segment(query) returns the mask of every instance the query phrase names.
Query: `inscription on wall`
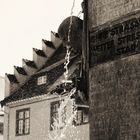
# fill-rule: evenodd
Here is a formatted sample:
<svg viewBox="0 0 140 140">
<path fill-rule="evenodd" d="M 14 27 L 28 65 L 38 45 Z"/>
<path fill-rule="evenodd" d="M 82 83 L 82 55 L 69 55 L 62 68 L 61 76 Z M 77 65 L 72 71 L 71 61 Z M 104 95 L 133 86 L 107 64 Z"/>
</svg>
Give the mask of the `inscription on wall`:
<svg viewBox="0 0 140 140">
<path fill-rule="evenodd" d="M 98 64 L 121 57 L 123 57 L 137 53 L 139 53 L 140 51 L 140 17 L 136 17 L 138 18 L 133 18 L 124 22 L 118 24 L 112 25 L 109 26 L 111 27 L 107 27 L 103 29 L 99 29 L 95 31 L 90 32 L 90 52 L 89 50 L 90 56 L 90 65 L 91 67 Z"/>
</svg>

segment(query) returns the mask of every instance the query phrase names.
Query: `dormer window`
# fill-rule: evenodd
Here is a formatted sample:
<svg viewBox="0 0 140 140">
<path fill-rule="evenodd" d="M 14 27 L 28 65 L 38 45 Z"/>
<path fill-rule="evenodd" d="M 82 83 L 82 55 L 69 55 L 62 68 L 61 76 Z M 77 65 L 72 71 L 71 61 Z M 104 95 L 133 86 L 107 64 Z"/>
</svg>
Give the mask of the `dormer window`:
<svg viewBox="0 0 140 140">
<path fill-rule="evenodd" d="M 37 85 L 41 85 L 46 83 L 47 79 L 47 78 L 46 74 L 45 76 L 42 76 L 38 77 L 37 81 Z"/>
</svg>

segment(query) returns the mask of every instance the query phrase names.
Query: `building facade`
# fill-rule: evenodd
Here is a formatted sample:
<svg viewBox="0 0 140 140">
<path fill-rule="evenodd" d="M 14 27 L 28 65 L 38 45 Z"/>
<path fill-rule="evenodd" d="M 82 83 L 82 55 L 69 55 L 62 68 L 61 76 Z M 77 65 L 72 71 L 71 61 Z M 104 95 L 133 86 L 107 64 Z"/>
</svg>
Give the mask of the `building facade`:
<svg viewBox="0 0 140 140">
<path fill-rule="evenodd" d="M 139 94 L 140 90 L 140 84 L 139 80 L 140 70 L 139 62 L 140 58 L 140 44 L 139 46 L 140 40 L 139 36 L 140 24 L 140 0 L 88 0 L 88 18 L 89 36 L 90 40 L 89 45 L 89 67 L 90 65 L 89 74 L 89 83 L 89 88 L 90 110 L 90 140 L 140 140 L 140 115 L 139 104 L 140 98 Z"/>
<path fill-rule="evenodd" d="M 42 50 L 33 49 L 33 61 L 23 59 L 23 67 L 14 66 L 14 75 L 8 74 L 5 75 L 5 81 L 6 85 L 5 94 L 5 99 L 1 103 L 4 107 L 6 112 L 4 120 L 4 140 L 56 140 L 60 139 L 65 140 L 75 140 L 73 139 L 88 140 L 89 138 L 89 133 L 88 112 L 89 108 L 83 94 L 80 90 L 74 90 L 76 83 L 74 86 L 73 82 L 65 85 L 62 81 L 64 78 L 64 65 L 66 52 L 66 48 L 64 47 L 62 42 L 57 33 L 51 32 L 51 41 L 42 40 Z M 80 56 L 73 51 L 70 58 L 69 71 L 69 80 L 73 80 L 77 77 L 79 77 L 80 71 L 80 66 L 79 64 Z"/>
</svg>

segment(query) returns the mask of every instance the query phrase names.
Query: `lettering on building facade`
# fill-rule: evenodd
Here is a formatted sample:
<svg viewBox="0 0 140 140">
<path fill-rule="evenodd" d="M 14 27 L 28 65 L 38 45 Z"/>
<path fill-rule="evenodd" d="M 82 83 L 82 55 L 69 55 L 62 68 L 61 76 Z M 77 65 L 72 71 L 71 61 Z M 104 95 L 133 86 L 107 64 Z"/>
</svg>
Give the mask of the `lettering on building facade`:
<svg viewBox="0 0 140 140">
<path fill-rule="evenodd" d="M 135 54 L 140 52 L 140 17 L 136 17 L 138 18 L 133 18 L 118 24 L 112 25 L 111 25 L 108 27 L 101 29 L 95 30 L 90 32 L 90 48 L 89 46 L 90 52 L 90 67 L 107 61 L 116 59 L 117 58 L 124 57 L 126 56 Z"/>
</svg>

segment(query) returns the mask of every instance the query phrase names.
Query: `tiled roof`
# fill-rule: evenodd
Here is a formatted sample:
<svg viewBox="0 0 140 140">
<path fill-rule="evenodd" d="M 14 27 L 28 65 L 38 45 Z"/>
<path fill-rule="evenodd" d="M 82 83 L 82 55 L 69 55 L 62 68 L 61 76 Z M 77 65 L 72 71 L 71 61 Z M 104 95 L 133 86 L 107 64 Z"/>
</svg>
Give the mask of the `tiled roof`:
<svg viewBox="0 0 140 140">
<path fill-rule="evenodd" d="M 43 68 L 49 66 L 58 61 L 60 61 L 60 60 L 65 58 L 66 53 L 66 49 L 65 46 L 64 48 L 62 44 L 55 52 L 52 57 L 48 60 L 47 61 L 46 63 L 43 67 Z"/>
<path fill-rule="evenodd" d="M 14 67 L 18 72 L 19 73 L 23 75 L 27 75 L 27 74 L 23 68 L 22 67 L 14 66 Z"/>
<path fill-rule="evenodd" d="M 55 63 L 65 58 L 66 53 L 66 49 L 62 44 L 55 52 L 51 58 L 47 60 L 45 64 L 42 68 L 44 68 L 50 66 Z M 72 51 L 71 56 L 74 56 L 76 54 L 73 52 Z"/>
<path fill-rule="evenodd" d="M 11 94 L 11 95 L 7 97 L 2 101 L 1 100 L 1 105 L 5 105 L 7 103 L 15 101 L 29 98 L 42 95 L 47 94 L 49 89 L 64 72 L 64 64 L 61 64 L 57 66 L 49 71 L 45 70 L 47 71 L 39 72 L 31 76 L 27 82 L 18 89 L 12 93 Z M 37 78 L 40 76 L 44 76 L 42 75 L 47 75 L 47 83 L 42 85 L 37 85 Z M 60 93 L 60 92 L 64 91 L 62 90 L 64 89 L 56 87 L 56 91 Z M 70 65 L 68 66 L 71 66 L 76 57 L 74 57 L 71 61 Z M 74 75 L 76 74 L 77 76 L 78 73 L 74 71 L 75 74 Z M 72 77 L 73 79 L 73 74 L 69 77 Z M 70 87 L 74 87 L 72 86 L 74 85 L 70 86 Z M 53 93 L 53 92 L 54 91 L 50 92 Z M 61 85 L 59 86 L 61 87 Z"/>
<path fill-rule="evenodd" d="M 17 79 L 16 79 L 15 75 L 11 74 L 7 74 L 6 72 L 6 75 L 10 81 L 10 82 L 17 83 L 18 83 Z"/>
<path fill-rule="evenodd" d="M 2 102 L 1 100 L 1 104 L 4 105 L 7 103 L 19 100 L 30 98 L 35 96 L 44 95 L 42 94 L 47 94 L 48 89 L 52 86 L 55 81 L 64 73 L 64 64 L 58 62 L 65 58 L 66 52 L 66 48 L 61 45 L 55 52 L 52 57 L 48 60 L 47 59 L 46 64 L 33 75 L 20 87 L 17 90 L 10 94 L 10 96 L 6 97 Z M 37 78 L 43 75 L 47 75 L 47 83 L 42 85 L 37 85 Z M 41 50 L 37 49 L 34 48 L 33 50 L 39 55 L 45 57 L 46 57 L 45 53 Z M 18 72 L 23 74 L 25 72 L 23 68 L 19 67 L 16 67 L 16 68 Z M 55 63 L 57 62 L 60 64 L 58 65 L 57 65 L 50 70 L 45 69 L 45 68 L 50 67 L 51 67 L 51 65 Z M 26 64 L 31 66 L 34 62 L 32 61 L 24 60 L 27 62 L 25 62 Z M 73 64 L 73 60 L 75 60 L 75 56 L 71 61 L 71 62 L 69 66 Z M 46 42 L 51 44 L 53 44 L 50 42 Z M 72 53 L 71 57 L 73 55 Z"/>
<path fill-rule="evenodd" d="M 31 76 L 29 80 L 17 90 L 15 92 L 11 93 L 11 95 L 7 97 L 2 101 L 1 100 L 1 105 L 5 105 L 5 103 L 6 103 L 19 100 L 30 98 L 35 96 L 44 95 L 42 94 L 47 94 L 47 90 L 49 87 L 50 86 L 64 73 L 64 68 L 63 64 L 61 65 L 60 65 L 48 72 L 39 73 Z M 47 75 L 47 83 L 42 85 L 37 85 L 37 78 L 43 75 Z"/>
<path fill-rule="evenodd" d="M 49 41 L 42 39 L 42 41 L 48 46 L 46 47 L 50 47 L 54 49 L 55 49 L 55 47 L 51 41 Z"/>
<path fill-rule="evenodd" d="M 22 60 L 26 63 L 26 65 L 34 68 L 38 68 L 37 67 L 34 62 L 34 61 L 29 60 L 25 59 Z"/>
<path fill-rule="evenodd" d="M 43 50 L 38 49 L 34 48 L 33 49 L 36 53 L 37 54 L 43 57 L 46 57 L 45 52 L 44 54 Z"/>
</svg>

